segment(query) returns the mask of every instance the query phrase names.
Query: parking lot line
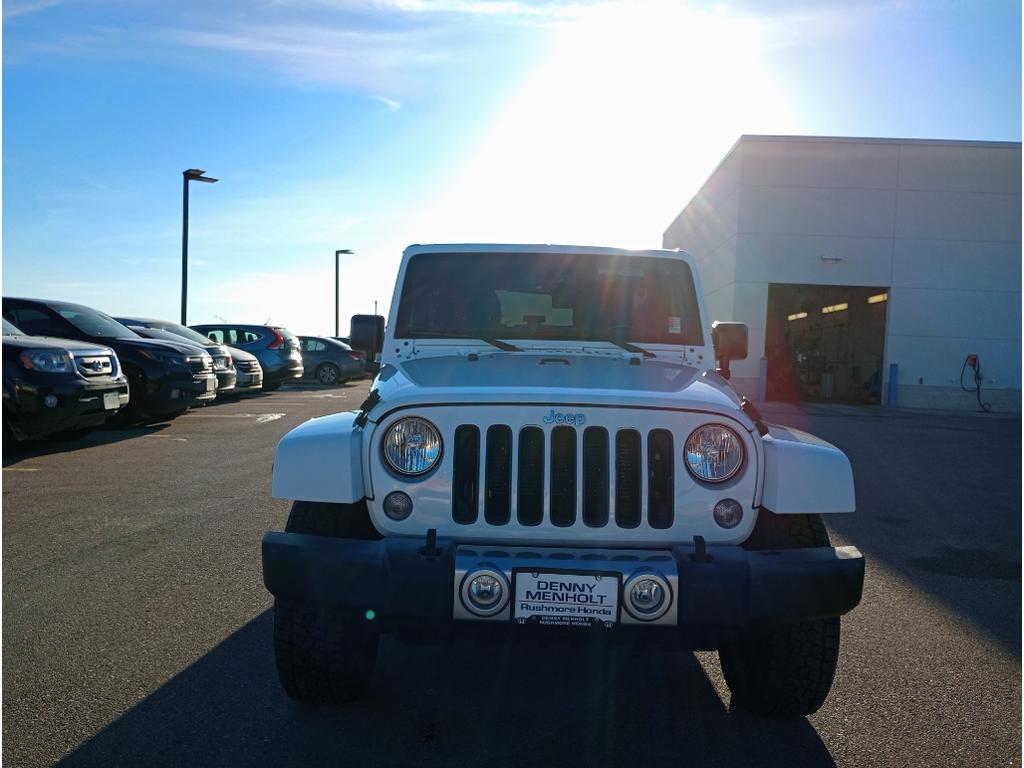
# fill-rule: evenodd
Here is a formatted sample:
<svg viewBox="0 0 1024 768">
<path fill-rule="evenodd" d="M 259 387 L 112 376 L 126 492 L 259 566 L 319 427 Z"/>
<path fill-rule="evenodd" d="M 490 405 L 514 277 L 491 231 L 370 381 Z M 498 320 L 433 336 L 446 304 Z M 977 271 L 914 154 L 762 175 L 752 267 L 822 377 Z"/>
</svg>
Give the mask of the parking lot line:
<svg viewBox="0 0 1024 768">
<path fill-rule="evenodd" d="M 11 467 L 4 467 L 2 471 L 19 472 L 37 472 L 41 470 L 38 468 L 33 468 Z"/>
</svg>

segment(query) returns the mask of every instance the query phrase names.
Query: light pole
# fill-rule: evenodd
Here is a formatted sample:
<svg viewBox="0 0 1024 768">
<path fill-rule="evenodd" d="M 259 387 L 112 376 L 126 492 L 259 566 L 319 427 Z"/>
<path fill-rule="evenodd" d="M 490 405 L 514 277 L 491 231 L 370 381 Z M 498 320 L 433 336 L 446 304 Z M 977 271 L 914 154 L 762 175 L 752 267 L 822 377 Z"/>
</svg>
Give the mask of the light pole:
<svg viewBox="0 0 1024 768">
<path fill-rule="evenodd" d="M 347 249 L 340 249 L 335 251 L 336 264 L 335 275 L 335 337 L 340 335 L 339 325 L 340 311 L 340 255 L 344 254 L 351 255 L 354 251 Z"/>
<path fill-rule="evenodd" d="M 208 183 L 216 183 L 218 179 L 204 176 L 205 171 L 197 169 L 188 169 L 183 172 L 183 219 L 182 242 L 182 273 L 181 296 L 181 324 L 186 326 L 187 288 L 188 268 L 187 270 L 188 247 L 189 185 L 192 180 Z"/>
</svg>

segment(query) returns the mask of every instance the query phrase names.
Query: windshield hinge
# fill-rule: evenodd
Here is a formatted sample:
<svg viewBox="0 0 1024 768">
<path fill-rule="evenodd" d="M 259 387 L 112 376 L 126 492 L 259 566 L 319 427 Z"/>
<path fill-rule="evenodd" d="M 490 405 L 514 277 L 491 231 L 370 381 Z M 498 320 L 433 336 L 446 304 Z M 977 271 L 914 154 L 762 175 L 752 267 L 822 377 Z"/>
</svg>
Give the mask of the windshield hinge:
<svg viewBox="0 0 1024 768">
<path fill-rule="evenodd" d="M 367 421 L 369 412 L 382 400 L 378 390 L 374 389 L 369 394 L 360 407 L 360 412 L 355 421 L 355 424 L 360 427 L 364 427 Z"/>
</svg>

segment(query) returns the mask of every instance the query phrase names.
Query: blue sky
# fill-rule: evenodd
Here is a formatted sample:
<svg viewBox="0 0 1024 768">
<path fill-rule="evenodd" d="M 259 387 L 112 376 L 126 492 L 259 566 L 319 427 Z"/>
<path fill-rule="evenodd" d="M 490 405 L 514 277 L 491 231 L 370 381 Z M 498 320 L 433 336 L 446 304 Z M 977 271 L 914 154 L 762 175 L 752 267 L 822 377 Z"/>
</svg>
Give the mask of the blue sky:
<svg viewBox="0 0 1024 768">
<path fill-rule="evenodd" d="M 326 333 L 333 329 L 333 250 L 353 248 L 343 267 L 342 316 L 388 307 L 400 250 L 409 243 L 463 241 L 562 242 L 658 247 L 662 231 L 742 132 L 1011 140 L 1021 140 L 1021 22 L 1019 2 L 880 0 L 848 3 L 516 0 L 286 0 L 156 3 L 109 0 L 7 0 L 3 5 L 3 292 L 80 301 L 111 312 L 177 319 L 180 287 L 181 170 L 202 167 L 221 182 L 192 186 L 189 321 L 280 322 L 301 333 Z"/>
</svg>

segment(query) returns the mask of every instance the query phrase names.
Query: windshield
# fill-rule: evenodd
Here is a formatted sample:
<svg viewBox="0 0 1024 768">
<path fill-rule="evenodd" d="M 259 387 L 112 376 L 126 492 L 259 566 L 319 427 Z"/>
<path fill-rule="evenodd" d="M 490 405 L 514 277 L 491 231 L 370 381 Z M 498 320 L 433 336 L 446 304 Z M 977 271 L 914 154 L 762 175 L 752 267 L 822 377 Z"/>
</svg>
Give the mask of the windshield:
<svg viewBox="0 0 1024 768">
<path fill-rule="evenodd" d="M 131 338 L 138 338 L 138 334 L 103 313 L 84 307 L 73 305 L 54 304 L 50 307 L 66 320 L 85 334 L 94 337 Z"/>
<path fill-rule="evenodd" d="M 405 275 L 395 331 L 396 338 L 468 338 L 590 340 L 610 340 L 682 345 L 703 345 L 700 316 L 690 267 L 679 259 L 606 255 L 542 253 L 445 253 L 417 255 L 410 260 Z"/>
<path fill-rule="evenodd" d="M 147 327 L 129 326 L 133 331 L 146 338 L 169 341 L 177 344 L 181 344 L 185 341 L 180 336 L 168 330 L 160 328 Z M 204 344 L 197 344 L 197 346 L 207 346 Z"/>
<path fill-rule="evenodd" d="M 2 336 L 26 335 L 23 332 L 7 320 L 3 318 L 2 329 Z"/>
</svg>

